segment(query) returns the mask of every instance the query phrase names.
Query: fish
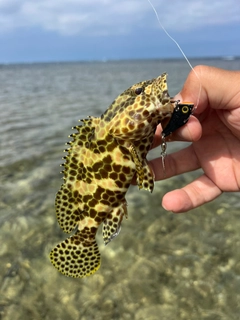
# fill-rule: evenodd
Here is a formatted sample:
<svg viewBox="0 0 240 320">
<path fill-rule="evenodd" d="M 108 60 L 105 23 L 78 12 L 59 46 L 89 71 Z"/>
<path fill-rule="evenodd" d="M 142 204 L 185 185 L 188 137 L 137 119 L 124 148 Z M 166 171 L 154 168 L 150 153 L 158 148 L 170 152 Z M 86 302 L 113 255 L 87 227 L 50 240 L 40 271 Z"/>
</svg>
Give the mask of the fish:
<svg viewBox="0 0 240 320">
<path fill-rule="evenodd" d="M 135 175 L 138 187 L 152 192 L 154 188 L 154 174 L 151 169 L 146 158 L 152 144 L 156 128 L 164 119 L 170 120 L 176 108 L 178 116 L 181 104 L 177 101 L 173 101 L 168 92 L 167 79 L 167 74 L 163 73 L 158 77 L 151 80 L 143 81 L 133 85 L 118 96 L 100 117 L 91 117 L 81 120 L 83 124 L 72 128 L 77 131 L 71 135 L 72 139 L 69 143 L 68 154 L 65 158 L 63 174 L 64 182 L 56 196 L 55 204 L 58 223 L 64 232 L 72 235 L 54 247 L 50 253 L 50 261 L 63 275 L 78 278 L 92 275 L 99 269 L 101 262 L 100 252 L 96 240 L 96 234 L 101 224 L 103 239 L 105 246 L 119 234 L 123 217 L 127 218 L 127 204 L 125 195 Z M 185 116 L 184 119 L 175 121 L 170 126 L 169 134 L 187 121 Z"/>
</svg>

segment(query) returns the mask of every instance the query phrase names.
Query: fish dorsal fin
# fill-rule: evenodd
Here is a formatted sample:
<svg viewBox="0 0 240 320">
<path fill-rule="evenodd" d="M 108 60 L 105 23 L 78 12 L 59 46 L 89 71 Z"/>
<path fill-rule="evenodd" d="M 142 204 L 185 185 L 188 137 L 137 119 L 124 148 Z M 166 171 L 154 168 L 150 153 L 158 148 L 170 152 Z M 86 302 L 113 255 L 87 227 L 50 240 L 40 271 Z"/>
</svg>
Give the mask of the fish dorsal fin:
<svg viewBox="0 0 240 320">
<path fill-rule="evenodd" d="M 98 118 L 90 118 L 82 120 L 85 125 L 73 127 L 79 132 L 70 135 L 74 139 L 69 144 L 70 148 L 64 151 L 68 152 L 68 155 L 64 157 L 65 161 L 63 173 L 64 173 L 64 183 L 61 187 L 56 196 L 55 203 L 57 218 L 60 226 L 64 232 L 69 233 L 75 228 L 84 211 L 84 204 L 87 190 L 83 191 L 81 186 L 79 186 L 79 181 L 84 180 L 85 170 L 82 155 L 84 147 L 87 150 L 90 146 L 92 137 L 93 137 L 95 128 L 93 125 L 93 121 L 97 121 Z"/>
</svg>

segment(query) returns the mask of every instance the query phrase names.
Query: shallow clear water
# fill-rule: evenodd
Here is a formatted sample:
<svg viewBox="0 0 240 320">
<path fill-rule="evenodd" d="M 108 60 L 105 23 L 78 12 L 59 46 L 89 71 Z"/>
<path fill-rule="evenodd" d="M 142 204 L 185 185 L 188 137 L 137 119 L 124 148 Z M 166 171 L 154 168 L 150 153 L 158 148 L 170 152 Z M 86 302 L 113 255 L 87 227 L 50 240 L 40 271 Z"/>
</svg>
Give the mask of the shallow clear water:
<svg viewBox="0 0 240 320">
<path fill-rule="evenodd" d="M 179 91 L 189 71 L 186 61 L 126 61 L 99 63 L 83 63 L 16 65 L 0 65 L 0 136 L 0 211 L 0 319 L 192 319 L 238 319 L 240 312 L 240 234 L 239 194 L 225 194 L 215 201 L 186 214 L 176 215 L 165 212 L 161 207 L 161 198 L 168 191 L 182 186 L 193 179 L 198 173 L 191 173 L 156 183 L 153 195 L 132 186 L 127 194 L 129 219 L 124 221 L 120 235 L 105 248 L 99 232 L 98 239 L 102 255 L 102 266 L 96 274 L 85 279 L 71 279 L 63 276 L 50 264 L 48 255 L 53 246 L 67 237 L 59 228 L 55 215 L 54 202 L 55 195 L 62 182 L 60 173 L 64 146 L 73 125 L 77 125 L 77 121 L 90 115 L 99 116 L 110 104 L 118 94 L 134 83 L 146 79 L 151 79 L 167 71 L 169 91 L 172 96 Z M 240 61 L 201 60 L 193 61 L 194 65 L 202 63 L 229 69 L 240 69 Z M 177 143 L 168 146 L 169 152 L 183 146 Z M 155 156 L 161 152 L 157 148 Z"/>
</svg>

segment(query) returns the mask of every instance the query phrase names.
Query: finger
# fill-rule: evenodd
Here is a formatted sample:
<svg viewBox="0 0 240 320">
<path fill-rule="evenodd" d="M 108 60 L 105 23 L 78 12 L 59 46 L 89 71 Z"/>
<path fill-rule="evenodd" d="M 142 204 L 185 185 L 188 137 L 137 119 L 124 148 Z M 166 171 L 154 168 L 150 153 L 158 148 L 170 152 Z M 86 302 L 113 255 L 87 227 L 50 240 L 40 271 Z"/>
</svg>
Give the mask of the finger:
<svg viewBox="0 0 240 320">
<path fill-rule="evenodd" d="M 150 161 L 149 160 L 149 164 L 155 176 L 155 181 L 161 180 L 164 179 L 187 172 L 193 171 L 198 169 L 199 167 L 198 159 L 197 158 L 193 148 L 192 145 L 188 146 L 188 147 L 171 154 L 167 155 L 165 159 L 165 170 L 163 169 L 162 158 L 162 157 L 157 158 Z"/>
<path fill-rule="evenodd" d="M 203 175 L 191 183 L 181 189 L 178 189 L 170 192 L 165 195 L 162 200 L 162 204 L 163 208 L 169 211 L 176 213 L 180 213 L 185 212 L 211 201 L 217 197 L 223 192 L 205 175 Z"/>
<path fill-rule="evenodd" d="M 186 124 L 165 138 L 166 142 L 177 141 L 186 141 L 191 142 L 199 140 L 202 134 L 202 129 L 201 125 L 198 120 L 193 116 L 191 116 Z M 152 146 L 152 148 L 154 148 L 161 144 L 162 142 L 161 134 L 162 130 L 161 126 L 159 125 L 155 133 L 154 140 Z"/>
<path fill-rule="evenodd" d="M 197 106 L 195 113 L 198 114 L 202 112 L 209 106 L 215 109 L 233 109 L 237 107 L 239 103 L 239 87 L 240 71 L 230 71 L 207 66 L 197 66 L 190 72 L 186 81 L 183 88 L 180 93 L 181 99 L 183 101 L 189 101 L 193 102 L 195 106 Z"/>
</svg>

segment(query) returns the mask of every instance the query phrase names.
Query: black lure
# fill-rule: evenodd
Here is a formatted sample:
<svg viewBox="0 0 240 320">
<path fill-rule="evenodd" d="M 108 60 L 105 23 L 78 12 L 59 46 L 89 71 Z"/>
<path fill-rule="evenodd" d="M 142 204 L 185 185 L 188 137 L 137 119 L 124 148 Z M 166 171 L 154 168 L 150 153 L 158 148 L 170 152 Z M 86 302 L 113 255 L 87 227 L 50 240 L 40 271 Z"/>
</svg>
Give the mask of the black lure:
<svg viewBox="0 0 240 320">
<path fill-rule="evenodd" d="M 193 112 L 194 104 L 192 103 L 179 103 L 179 101 L 177 101 L 177 103 L 170 120 L 167 125 L 162 132 L 162 137 L 165 137 L 169 135 L 176 130 L 185 124 L 186 124 L 189 119 L 190 116 Z"/>
</svg>

